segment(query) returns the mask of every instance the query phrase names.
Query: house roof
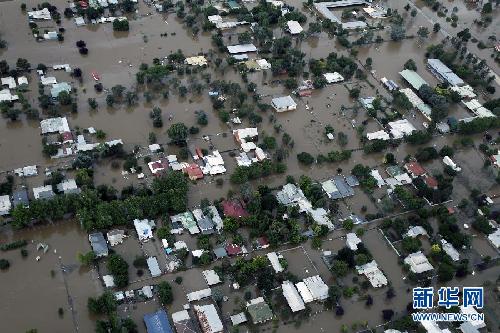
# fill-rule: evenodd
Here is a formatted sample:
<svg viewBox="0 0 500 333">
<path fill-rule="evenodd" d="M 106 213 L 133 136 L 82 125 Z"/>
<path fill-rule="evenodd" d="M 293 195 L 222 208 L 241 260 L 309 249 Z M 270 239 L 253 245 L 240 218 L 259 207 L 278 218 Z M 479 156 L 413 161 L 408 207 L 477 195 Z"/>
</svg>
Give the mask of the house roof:
<svg viewBox="0 0 500 333">
<path fill-rule="evenodd" d="M 219 258 L 223 258 L 228 256 L 227 251 L 222 247 L 218 247 L 220 248 L 215 248 L 213 251 L 216 257 Z"/>
<path fill-rule="evenodd" d="M 197 306 L 195 304 L 194 309 L 198 317 L 202 330 L 206 333 L 211 333 L 222 332 L 224 328 L 216 309 L 212 303 L 207 305 Z"/>
<path fill-rule="evenodd" d="M 425 174 L 426 174 L 426 170 L 417 162 L 410 162 L 405 164 L 405 168 L 415 177 L 421 176 Z"/>
<path fill-rule="evenodd" d="M 70 130 L 67 119 L 66 117 L 59 117 L 55 118 L 50 118 L 42 120 L 40 123 L 41 130 L 42 134 L 54 133 L 57 132 L 61 134 L 65 132 L 69 132 Z"/>
<path fill-rule="evenodd" d="M 244 207 L 244 205 L 238 200 L 224 200 L 222 203 L 223 208 L 223 212 L 226 217 L 233 217 L 238 218 L 245 217 L 249 216 L 249 214 Z"/>
<path fill-rule="evenodd" d="M 282 288 L 283 294 L 287 301 L 293 313 L 294 312 L 300 311 L 305 309 L 305 305 L 296 288 L 292 282 L 288 281 L 284 281 L 282 284 Z"/>
<path fill-rule="evenodd" d="M 271 252 L 266 255 L 271 264 L 271 265 L 276 273 L 282 272 L 284 269 L 279 261 L 279 259 L 276 253 L 275 252 Z"/>
<path fill-rule="evenodd" d="M 297 104 L 289 94 L 288 96 L 284 96 L 275 98 L 272 99 L 272 103 L 275 108 L 279 109 L 293 107 L 297 105 Z"/>
<path fill-rule="evenodd" d="M 241 44 L 239 45 L 231 45 L 227 46 L 228 52 L 232 54 L 244 53 L 251 52 L 255 52 L 258 50 L 257 49 L 254 44 Z"/>
<path fill-rule="evenodd" d="M 197 326 L 196 322 L 192 318 L 187 310 L 183 310 L 178 312 L 172 313 L 172 320 L 174 324 L 176 332 L 179 333 L 198 333 Z"/>
<path fill-rule="evenodd" d="M 451 85 L 454 86 L 459 86 L 464 84 L 464 81 L 454 73 L 454 72 L 438 59 L 434 59 L 430 58 L 429 60 L 428 58 L 428 66 L 437 73 L 446 81 Z"/>
<path fill-rule="evenodd" d="M 162 273 L 157 260 L 156 257 L 151 256 L 153 257 L 147 257 L 147 262 L 148 268 L 153 278 L 161 275 L 161 273 Z"/>
<path fill-rule="evenodd" d="M 375 260 L 372 260 L 371 262 L 364 264 L 366 265 L 356 266 L 356 268 L 359 274 L 364 274 L 370 282 L 372 286 L 376 288 L 381 287 L 385 285 L 387 285 L 388 281 L 383 272 L 379 269 L 377 264 Z"/>
<path fill-rule="evenodd" d="M 28 193 L 26 189 L 19 189 L 21 190 L 14 191 L 12 197 L 13 197 L 12 200 L 14 207 L 21 204 L 22 204 L 28 207 L 29 203 Z"/>
<path fill-rule="evenodd" d="M 438 186 L 438 182 L 435 177 L 430 176 L 428 176 L 424 178 L 424 181 L 429 188 L 437 188 Z"/>
<path fill-rule="evenodd" d="M 424 254 L 420 251 L 407 255 L 409 256 L 404 259 L 404 262 L 410 266 L 411 271 L 417 274 L 421 273 L 426 272 L 433 269 L 433 267 L 428 260 Z"/>
<path fill-rule="evenodd" d="M 263 297 L 260 297 L 255 299 L 250 300 L 247 304 L 247 310 L 250 315 L 252 319 L 253 323 L 261 323 L 273 319 L 273 314 L 271 309 L 265 301 Z"/>
<path fill-rule="evenodd" d="M 423 84 L 427 85 L 427 83 L 419 74 L 414 71 L 406 69 L 398 73 L 416 90 L 418 90 Z"/>
<path fill-rule="evenodd" d="M 0 215 L 7 215 L 9 212 L 12 206 L 9 195 L 3 195 L 1 196 L 0 197 Z"/>
<path fill-rule="evenodd" d="M 227 245 L 226 244 L 226 248 L 225 246 L 226 251 L 229 256 L 237 255 L 242 253 L 242 249 L 239 245 L 232 243 Z"/>
<path fill-rule="evenodd" d="M 288 29 L 289 31 L 292 35 L 301 33 L 303 30 L 303 29 L 299 22 L 291 20 L 287 22 Z"/>
<path fill-rule="evenodd" d="M 33 192 L 35 200 L 36 199 L 49 199 L 56 195 L 53 193 L 52 186 L 50 185 L 45 185 L 47 186 L 42 186 L 33 188 Z"/>
<path fill-rule="evenodd" d="M 305 284 L 307 288 L 313 297 L 314 300 L 325 300 L 328 296 L 328 287 L 324 282 L 322 278 L 319 275 L 315 275 L 304 279 L 303 281 Z"/>
<path fill-rule="evenodd" d="M 204 176 L 202 171 L 199 165 L 195 163 L 191 163 L 186 167 L 182 170 L 186 173 L 187 173 L 190 179 L 202 179 Z"/>
<path fill-rule="evenodd" d="M 165 310 L 161 309 L 153 313 L 145 314 L 143 318 L 148 332 L 149 333 L 173 333 L 173 331 L 168 320 L 167 314 Z"/>
<path fill-rule="evenodd" d="M 204 270 L 202 273 L 203 276 L 207 284 L 210 286 L 218 284 L 222 282 L 219 276 L 215 271 L 216 270 Z"/>
<path fill-rule="evenodd" d="M 108 249 L 106 241 L 102 232 L 98 232 L 94 233 L 88 235 L 90 241 L 93 252 L 99 257 L 100 256 L 107 256 L 108 254 Z"/>
</svg>

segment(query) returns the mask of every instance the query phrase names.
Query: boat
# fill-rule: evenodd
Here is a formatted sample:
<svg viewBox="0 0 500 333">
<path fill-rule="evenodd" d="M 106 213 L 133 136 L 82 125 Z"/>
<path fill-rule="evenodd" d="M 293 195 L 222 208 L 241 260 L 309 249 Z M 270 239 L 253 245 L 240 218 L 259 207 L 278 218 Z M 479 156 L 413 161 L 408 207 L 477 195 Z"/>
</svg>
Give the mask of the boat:
<svg viewBox="0 0 500 333">
<path fill-rule="evenodd" d="M 93 78 L 95 81 L 99 81 L 100 79 L 100 75 L 95 71 L 94 70 L 91 74 Z"/>
</svg>

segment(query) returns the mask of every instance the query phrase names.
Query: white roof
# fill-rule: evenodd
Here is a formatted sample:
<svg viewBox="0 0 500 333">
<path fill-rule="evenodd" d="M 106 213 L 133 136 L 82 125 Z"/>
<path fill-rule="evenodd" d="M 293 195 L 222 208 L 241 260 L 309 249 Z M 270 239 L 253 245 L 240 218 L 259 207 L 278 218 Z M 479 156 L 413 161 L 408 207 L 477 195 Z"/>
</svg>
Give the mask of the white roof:
<svg viewBox="0 0 500 333">
<path fill-rule="evenodd" d="M 471 306 L 465 307 L 462 304 L 460 307 L 460 312 L 464 314 L 478 314 L 478 312 L 475 308 Z M 478 329 L 486 327 L 486 325 L 484 321 L 482 320 L 473 320 L 475 321 L 470 321 L 468 322 L 472 324 L 472 326 Z"/>
<path fill-rule="evenodd" d="M 271 253 L 267 253 L 267 257 L 271 264 L 271 265 L 276 273 L 282 272 L 284 270 L 282 266 L 279 261 L 279 259 L 276 253 L 274 252 L 269 252 Z"/>
<path fill-rule="evenodd" d="M 290 109 L 294 108 L 298 105 L 297 104 L 290 95 L 281 97 L 273 98 L 272 101 L 272 105 L 277 109 Z"/>
<path fill-rule="evenodd" d="M 462 98 L 474 98 L 477 96 L 474 92 L 473 88 L 469 85 L 466 85 L 462 86 L 453 86 L 449 89 L 452 91 L 453 91 L 457 92 Z"/>
<path fill-rule="evenodd" d="M 18 85 L 24 85 L 22 84 L 28 85 L 28 79 L 24 76 L 19 77 L 17 79 Z"/>
<path fill-rule="evenodd" d="M 82 26 L 86 25 L 85 21 L 83 17 L 75 17 L 74 20 L 76 25 L 78 26 Z"/>
<path fill-rule="evenodd" d="M 314 301 L 313 295 L 311 293 L 304 282 L 299 282 L 295 284 L 295 285 L 301 296 L 304 302 L 304 303 L 308 303 Z"/>
<path fill-rule="evenodd" d="M 208 16 L 207 18 L 211 23 L 222 22 L 222 17 L 219 15 L 210 15 L 212 16 Z"/>
<path fill-rule="evenodd" d="M 459 252 L 454 248 L 452 244 L 448 242 L 444 239 L 441 240 L 443 251 L 450 256 L 453 261 L 458 261 L 459 259 Z"/>
<path fill-rule="evenodd" d="M 292 35 L 301 33 L 303 30 L 299 22 L 291 20 L 287 22 L 288 30 Z"/>
<path fill-rule="evenodd" d="M 233 45 L 227 46 L 229 53 L 234 54 L 252 52 L 256 52 L 257 50 L 257 48 L 252 44 L 242 44 L 238 45 Z"/>
<path fill-rule="evenodd" d="M 461 168 L 457 166 L 449 156 L 445 156 L 444 158 L 443 156 L 443 162 L 444 164 L 449 166 L 454 170 L 458 172 L 461 171 Z"/>
<path fill-rule="evenodd" d="M 185 59 L 185 63 L 189 65 L 196 66 L 200 66 L 207 65 L 207 59 L 203 56 L 194 56 Z"/>
<path fill-rule="evenodd" d="M 364 274 L 370 282 L 372 286 L 376 288 L 387 285 L 388 282 L 387 279 L 381 270 L 379 269 L 377 264 L 375 260 L 372 260 L 372 261 L 364 265 L 360 266 L 356 266 L 356 268 L 358 272 L 358 274 Z"/>
<path fill-rule="evenodd" d="M 493 233 L 488 235 L 488 240 L 492 243 L 494 247 L 499 248 L 500 248 L 500 229 L 496 229 Z"/>
<path fill-rule="evenodd" d="M 114 279 L 112 275 L 105 275 L 102 277 L 105 285 L 105 287 L 110 288 L 115 287 Z"/>
<path fill-rule="evenodd" d="M 202 272 L 203 275 L 205 280 L 209 286 L 215 285 L 222 282 L 219 276 L 215 271 L 216 270 L 206 270 Z"/>
<path fill-rule="evenodd" d="M 390 131 L 394 138 L 396 139 L 400 139 L 404 137 L 405 136 L 409 135 L 414 131 L 416 131 L 415 127 L 406 119 L 402 119 L 393 122 L 389 122 L 388 125 L 390 127 Z"/>
<path fill-rule="evenodd" d="M 408 237 L 414 238 L 420 235 L 424 236 L 428 236 L 428 234 L 426 230 L 421 226 L 410 226 L 405 236 Z"/>
<path fill-rule="evenodd" d="M 153 257 L 148 257 L 147 260 L 148 269 L 149 269 L 152 276 L 152 277 L 156 277 L 161 275 L 161 273 L 162 273 L 157 260 L 156 257 L 152 256 Z"/>
<path fill-rule="evenodd" d="M 22 177 L 22 176 L 26 177 L 30 176 L 34 176 L 38 174 L 37 167 L 38 166 L 34 165 L 32 166 L 28 166 L 21 168 L 15 169 L 14 171 L 17 175 Z"/>
<path fill-rule="evenodd" d="M 42 10 L 30 11 L 27 12 L 28 16 L 30 19 L 49 20 L 51 19 L 51 15 L 49 10 L 47 9 L 49 8 L 43 8 Z"/>
<path fill-rule="evenodd" d="M 250 139 L 254 138 L 258 136 L 258 129 L 256 128 L 241 128 L 243 129 L 239 129 L 233 130 L 233 135 L 243 142 L 246 142 L 246 139 Z"/>
<path fill-rule="evenodd" d="M 0 102 L 8 101 L 9 102 L 15 101 L 19 99 L 18 95 L 12 94 L 11 93 L 9 89 L 2 89 L 4 90 L 0 90 Z"/>
<path fill-rule="evenodd" d="M 60 191 L 64 192 L 78 189 L 75 179 L 69 179 L 65 180 L 56 186 L 59 191 Z"/>
<path fill-rule="evenodd" d="M 256 62 L 262 70 L 269 69 L 271 68 L 271 64 L 265 59 L 255 59 Z"/>
<path fill-rule="evenodd" d="M 47 186 L 42 186 L 33 188 L 33 192 L 34 196 L 35 199 L 39 199 L 42 192 L 43 193 L 45 192 L 52 193 L 53 196 L 52 186 L 50 185 L 45 185 Z"/>
<path fill-rule="evenodd" d="M 390 138 L 389 134 L 383 130 L 380 130 L 378 131 L 370 133 L 367 133 L 367 139 L 370 140 L 389 140 Z"/>
<path fill-rule="evenodd" d="M 115 229 L 107 232 L 107 239 L 111 246 L 114 246 L 122 243 L 124 238 L 126 238 L 125 232 L 122 230 Z"/>
<path fill-rule="evenodd" d="M 57 83 L 57 79 L 54 77 L 48 77 L 42 76 L 41 75 L 40 80 L 43 86 L 44 85 L 52 85 Z"/>
<path fill-rule="evenodd" d="M 384 180 L 381 176 L 378 170 L 377 169 L 373 169 L 372 171 L 371 169 L 371 174 L 377 181 L 377 185 L 379 188 L 385 185 L 385 181 Z"/>
<path fill-rule="evenodd" d="M 0 197 L 0 215 L 6 215 L 8 214 L 10 210 L 12 205 L 10 199 L 9 195 L 3 195 L 1 196 Z"/>
<path fill-rule="evenodd" d="M 359 239 L 355 233 L 348 233 L 346 236 L 346 244 L 351 250 L 355 251 L 358 249 L 357 245 L 362 242 L 361 239 Z"/>
<path fill-rule="evenodd" d="M 152 229 L 151 225 L 147 219 L 142 220 L 136 219 L 132 222 L 134 222 L 134 226 L 138 235 L 140 241 L 146 240 L 152 238 L 153 238 Z"/>
<path fill-rule="evenodd" d="M 233 326 L 235 326 L 245 322 L 247 322 L 247 318 L 245 312 L 240 312 L 240 313 L 230 316 L 230 319 Z"/>
<path fill-rule="evenodd" d="M 495 115 L 489 110 L 483 107 L 478 100 L 474 99 L 473 100 L 467 101 L 463 101 L 464 105 L 477 116 L 482 117 L 495 117 Z"/>
<path fill-rule="evenodd" d="M 173 313 L 172 314 L 172 320 L 174 323 L 178 323 L 186 320 L 190 320 L 190 316 L 187 310 L 183 310 Z"/>
<path fill-rule="evenodd" d="M 139 290 L 141 291 L 144 296 L 148 298 L 152 298 L 153 297 L 153 293 L 152 286 L 146 285 L 147 286 L 143 286 L 143 288 Z"/>
<path fill-rule="evenodd" d="M 205 289 L 193 292 L 186 294 L 186 296 L 189 302 L 198 301 L 205 298 L 210 297 L 212 294 L 212 292 L 210 288 L 206 288 L 208 289 Z"/>
<path fill-rule="evenodd" d="M 329 297 L 328 296 L 328 287 L 324 282 L 322 278 L 318 275 L 316 275 L 304 279 L 303 281 L 307 287 L 309 291 L 313 297 L 314 300 L 324 300 Z"/>
<path fill-rule="evenodd" d="M 324 73 L 323 75 L 325 79 L 326 79 L 328 83 L 336 83 L 344 81 L 344 77 L 340 74 L 336 72 L 332 72 L 334 73 Z"/>
<path fill-rule="evenodd" d="M 42 120 L 40 123 L 42 134 L 53 133 L 57 132 L 61 134 L 65 132 L 69 132 L 70 130 L 67 119 L 66 117 L 58 117 L 56 118 L 51 118 Z"/>
<path fill-rule="evenodd" d="M 428 260 L 424 254 L 420 251 L 407 255 L 409 256 L 404 259 L 404 262 L 410 266 L 411 271 L 418 274 L 421 273 L 429 271 L 433 269 L 433 267 Z"/>
<path fill-rule="evenodd" d="M 214 333 L 223 331 L 223 325 L 215 307 L 212 303 L 207 305 L 197 306 L 195 304 L 194 308 L 198 316 L 200 323 L 202 327 L 202 331 L 206 333 Z"/>
<path fill-rule="evenodd" d="M 158 144 L 152 144 L 150 145 L 149 146 L 149 150 L 154 153 L 155 152 L 159 151 L 161 148 L 162 147 Z"/>
<path fill-rule="evenodd" d="M 9 89 L 15 89 L 17 85 L 15 79 L 13 77 L 9 76 L 10 77 L 5 77 L 1 78 L 1 84 L 3 85 L 7 85 Z"/>
<path fill-rule="evenodd" d="M 282 288 L 283 294 L 287 301 L 293 313 L 294 312 L 300 311 L 305 309 L 305 307 L 304 303 L 297 290 L 293 283 L 287 280 L 282 283 Z"/>
</svg>

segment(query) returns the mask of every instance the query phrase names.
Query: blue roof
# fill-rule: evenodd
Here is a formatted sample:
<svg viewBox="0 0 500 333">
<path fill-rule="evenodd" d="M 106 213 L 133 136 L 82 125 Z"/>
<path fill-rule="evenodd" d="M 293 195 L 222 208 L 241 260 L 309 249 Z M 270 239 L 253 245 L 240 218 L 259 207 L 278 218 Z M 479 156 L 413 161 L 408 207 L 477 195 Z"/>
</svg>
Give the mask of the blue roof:
<svg viewBox="0 0 500 333">
<path fill-rule="evenodd" d="M 173 331 L 168 320 L 167 313 L 161 309 L 153 313 L 145 314 L 143 318 L 147 329 L 147 333 L 173 333 Z"/>
</svg>

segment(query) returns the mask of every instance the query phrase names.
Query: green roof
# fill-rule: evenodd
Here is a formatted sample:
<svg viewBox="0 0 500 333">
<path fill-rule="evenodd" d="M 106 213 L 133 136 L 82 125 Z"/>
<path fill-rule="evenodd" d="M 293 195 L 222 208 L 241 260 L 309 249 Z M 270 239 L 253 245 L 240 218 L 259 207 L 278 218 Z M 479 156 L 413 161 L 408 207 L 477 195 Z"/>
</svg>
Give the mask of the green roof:
<svg viewBox="0 0 500 333">
<path fill-rule="evenodd" d="M 250 302 L 254 302 L 255 303 L 247 305 L 247 310 L 251 317 L 254 324 L 259 323 L 261 323 L 272 319 L 273 315 L 272 311 L 268 304 L 262 299 L 260 302 L 259 299 L 255 299 Z"/>
<path fill-rule="evenodd" d="M 419 74 L 414 71 L 406 69 L 398 73 L 416 90 L 420 89 L 421 86 L 428 83 L 419 75 Z"/>
<path fill-rule="evenodd" d="M 233 0 L 229 0 L 228 2 L 227 0 L 227 4 L 230 9 L 236 9 L 240 8 L 239 4 L 235 1 Z"/>
</svg>

